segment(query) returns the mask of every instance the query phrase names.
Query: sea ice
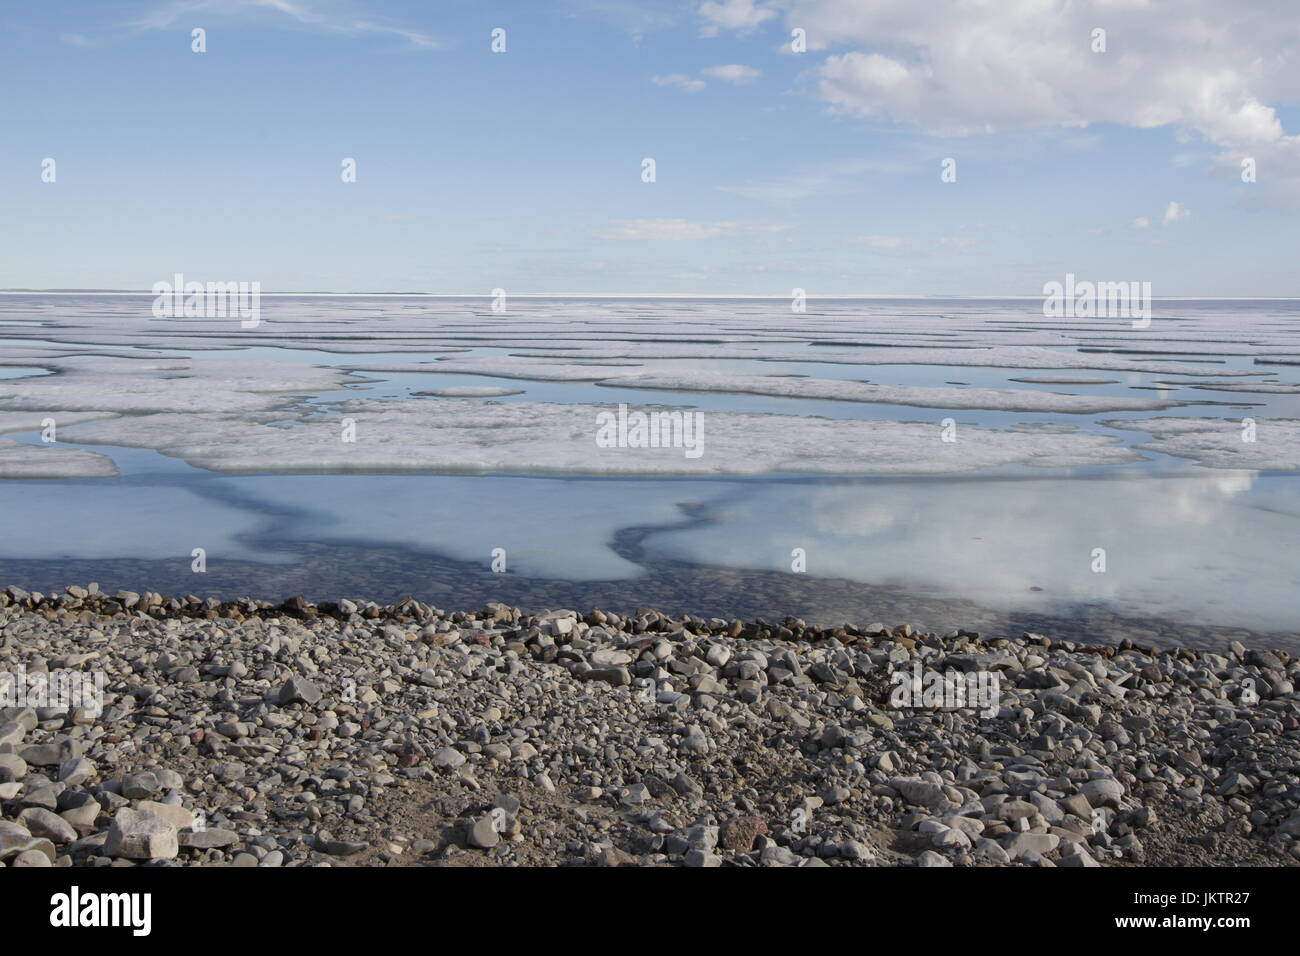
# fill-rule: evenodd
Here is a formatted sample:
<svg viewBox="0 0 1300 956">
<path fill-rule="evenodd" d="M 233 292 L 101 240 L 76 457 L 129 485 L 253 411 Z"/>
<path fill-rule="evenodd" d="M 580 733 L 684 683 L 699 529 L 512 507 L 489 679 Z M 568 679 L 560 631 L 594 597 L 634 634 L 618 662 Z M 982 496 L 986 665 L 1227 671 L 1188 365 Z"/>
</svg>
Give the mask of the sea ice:
<svg viewBox="0 0 1300 956">
<path fill-rule="evenodd" d="M 598 447 L 599 415 L 613 411 L 611 406 L 487 401 L 431 402 L 417 399 L 406 401 L 356 400 L 340 403 L 329 415 L 272 424 L 253 423 L 238 415 L 161 413 L 70 426 L 66 437 L 77 442 L 151 448 L 209 470 L 233 473 L 345 473 L 349 472 L 530 473 L 633 475 L 711 475 L 792 472 L 840 474 L 938 474 L 1017 464 L 1045 467 L 1124 463 L 1141 459 L 1110 437 L 1097 434 L 1005 431 L 962 425 L 946 431 L 941 422 L 894 422 L 703 411 L 702 456 L 688 458 L 683 448 Z"/>
<path fill-rule="evenodd" d="M 56 440 L 58 427 L 101 419 L 118 417 L 116 413 L 103 411 L 85 411 L 82 412 L 0 412 L 0 433 L 35 431 L 44 429 L 46 419 L 53 419 L 56 428 L 55 435 Z"/>
<path fill-rule="evenodd" d="M 444 388 L 412 392 L 412 396 L 423 396 L 449 398 L 477 398 L 500 397 L 519 394 L 524 394 L 524 390 L 493 386 L 453 386 Z"/>
<path fill-rule="evenodd" d="M 37 445 L 0 437 L 0 479 L 42 479 L 112 477 L 118 475 L 118 469 L 110 458 L 93 452 L 63 447 L 55 443 Z M 21 507 L 15 507 L 9 514 L 35 514 L 29 502 L 24 502 Z M 19 522 L 6 521 L 6 535 L 10 526 Z"/>
<path fill-rule="evenodd" d="M 1084 414 L 1113 411 L 1133 411 L 1156 410 L 1188 404 L 1180 401 L 1091 395 L 1082 396 L 1048 391 L 889 385 L 879 385 L 855 381 L 700 371 L 690 373 L 625 375 L 598 383 L 617 387 L 691 392 L 728 392 L 794 398 L 865 402 L 956 410 L 986 409 L 1017 412 L 1050 412 Z"/>
<path fill-rule="evenodd" d="M 320 390 L 339 388 L 351 379 L 340 369 L 258 360 L 209 360 L 182 358 L 161 360 L 71 357 L 54 359 L 8 360 L 10 364 L 33 365 L 54 370 L 57 374 L 29 378 L 0 380 L 0 409 L 17 411 L 102 410 L 135 414 L 168 411 L 202 412 L 269 409 L 288 404 L 288 393 L 312 393 Z"/>
<path fill-rule="evenodd" d="M 1203 466 L 1224 469 L 1250 469 L 1264 471 L 1300 471 L 1300 420 L 1256 418 L 1225 419 L 1168 417 L 1149 419 L 1108 420 L 1102 423 L 1114 428 L 1150 433 L 1154 440 L 1134 447 L 1192 460 Z"/>
</svg>

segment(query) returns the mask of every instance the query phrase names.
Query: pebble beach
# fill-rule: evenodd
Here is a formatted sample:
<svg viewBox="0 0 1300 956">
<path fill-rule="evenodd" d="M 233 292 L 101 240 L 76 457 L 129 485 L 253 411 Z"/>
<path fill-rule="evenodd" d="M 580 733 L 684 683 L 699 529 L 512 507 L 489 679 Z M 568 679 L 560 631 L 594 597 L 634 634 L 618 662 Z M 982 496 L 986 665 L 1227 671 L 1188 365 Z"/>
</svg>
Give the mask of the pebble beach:
<svg viewBox="0 0 1300 956">
<path fill-rule="evenodd" d="M 459 612 L 417 602 L 219 600 L 124 591 L 103 594 L 94 584 L 43 594 L 10 587 L 0 593 L 0 665 L 10 694 L 0 712 L 0 861 L 5 867 L 202 866 L 836 866 L 840 867 L 1293 865 L 1300 861 L 1300 663 L 1287 652 L 1227 643 L 1215 650 L 1054 639 L 1050 634 L 927 633 L 907 624 L 864 622 L 824 628 L 795 618 L 747 620 L 564 609 L 525 611 L 499 603 Z M 96 707 L 57 707 L 12 696 L 24 677 L 70 672 L 99 675 L 103 698 Z M 899 705 L 898 689 L 924 673 L 994 689 L 995 696 L 959 706 Z"/>
</svg>

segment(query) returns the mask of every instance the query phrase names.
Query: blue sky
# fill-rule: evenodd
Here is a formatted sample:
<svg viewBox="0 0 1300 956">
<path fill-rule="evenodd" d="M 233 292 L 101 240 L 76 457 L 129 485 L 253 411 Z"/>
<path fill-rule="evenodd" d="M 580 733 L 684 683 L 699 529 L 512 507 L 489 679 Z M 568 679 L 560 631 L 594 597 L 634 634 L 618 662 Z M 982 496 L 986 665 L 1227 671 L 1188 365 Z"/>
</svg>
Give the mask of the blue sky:
<svg viewBox="0 0 1300 956">
<path fill-rule="evenodd" d="M 0 288 L 147 288 L 179 271 L 191 279 L 260 281 L 264 291 L 361 291 L 787 294 L 1027 294 L 1070 271 L 1084 279 L 1151 281 L 1155 295 L 1296 296 L 1300 67 L 1293 62 L 1298 18 L 1273 3 L 1091 4 L 930 4 L 938 13 L 911 13 L 916 4 L 854 0 L 566 0 L 502 3 L 449 0 L 100 0 L 9 5 L 1 11 Z M 1088 50 L 1091 24 L 1109 23 L 1107 52 Z M 1258 182 L 1240 182 L 1240 157 L 1258 157 Z M 790 52 L 791 29 L 806 23 L 807 52 Z M 940 182 L 940 161 L 957 159 L 957 182 Z M 343 158 L 356 158 L 357 183 L 340 181 Z M 206 29 L 206 53 L 191 52 L 192 28 Z M 506 53 L 489 50 L 494 27 L 506 29 Z M 657 181 L 641 182 L 642 158 L 655 158 Z M 41 161 L 56 160 L 56 182 L 41 182 Z"/>
</svg>

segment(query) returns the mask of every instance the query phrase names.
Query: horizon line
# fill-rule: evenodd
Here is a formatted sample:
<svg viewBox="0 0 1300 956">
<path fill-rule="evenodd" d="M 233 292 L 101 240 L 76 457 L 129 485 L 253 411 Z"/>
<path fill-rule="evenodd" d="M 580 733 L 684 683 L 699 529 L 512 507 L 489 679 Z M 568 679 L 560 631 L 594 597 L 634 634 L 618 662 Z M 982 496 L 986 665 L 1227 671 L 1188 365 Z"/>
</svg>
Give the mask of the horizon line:
<svg viewBox="0 0 1300 956">
<path fill-rule="evenodd" d="M 516 292 L 504 294 L 506 298 L 632 299 L 706 299 L 729 300 L 790 300 L 792 295 L 698 293 L 656 293 Z M 927 293 L 861 293 L 857 294 L 805 294 L 805 300 L 904 299 L 1016 300 L 1042 300 L 1043 294 L 1020 294 L 986 295 Z M 492 299 L 496 295 L 491 292 L 450 293 L 430 292 L 259 292 L 258 296 L 279 297 L 413 297 L 448 299 Z M 34 289 L 12 288 L 0 290 L 0 295 L 82 296 L 99 295 L 157 297 L 158 293 L 147 291 L 108 289 Z M 1300 296 L 1244 296 L 1152 295 L 1153 301 L 1299 301 Z"/>
</svg>

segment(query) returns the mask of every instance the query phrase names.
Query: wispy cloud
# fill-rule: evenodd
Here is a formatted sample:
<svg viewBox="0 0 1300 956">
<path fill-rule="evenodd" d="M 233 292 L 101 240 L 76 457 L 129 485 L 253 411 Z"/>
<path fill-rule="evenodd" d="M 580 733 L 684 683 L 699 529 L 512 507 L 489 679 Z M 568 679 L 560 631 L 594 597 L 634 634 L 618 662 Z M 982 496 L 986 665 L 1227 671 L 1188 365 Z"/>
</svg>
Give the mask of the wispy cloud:
<svg viewBox="0 0 1300 956">
<path fill-rule="evenodd" d="M 727 236 L 753 235 L 779 233 L 792 228 L 790 224 L 746 221 L 723 221 L 703 222 L 677 218 L 647 218 L 649 219 L 612 220 L 607 228 L 597 234 L 602 238 L 612 240 L 648 240 L 671 241 L 712 239 Z"/>
<path fill-rule="evenodd" d="M 685 92 L 694 93 L 703 90 L 707 85 L 704 81 L 692 78 L 684 74 L 669 74 L 652 76 L 650 81 L 656 85 L 674 88 Z"/>
<path fill-rule="evenodd" d="M 699 70 L 700 75 L 735 85 L 743 85 L 751 83 L 761 75 L 761 70 L 741 64 L 728 64 Z M 705 89 L 707 84 L 704 80 L 680 73 L 651 76 L 651 82 L 659 86 L 672 87 L 684 92 L 694 93 Z"/>
<path fill-rule="evenodd" d="M 884 162 L 873 160 L 850 160 L 842 162 L 825 163 L 769 179 L 717 187 L 720 191 L 756 200 L 775 203 L 790 203 L 823 194 L 852 188 L 855 181 L 865 173 L 880 174 L 905 173 L 916 167 L 904 160 Z"/>
<path fill-rule="evenodd" d="M 728 64 L 701 70 L 703 74 L 722 81 L 735 84 L 747 84 L 753 82 L 760 74 L 759 69 L 739 64 Z"/>
<path fill-rule="evenodd" d="M 911 244 L 911 240 L 904 237 L 876 235 L 853 237 L 850 241 L 859 244 L 866 245 L 874 249 L 893 251 L 903 248 Z"/>
<path fill-rule="evenodd" d="M 188 22 L 199 16 L 247 19 L 262 17 L 269 23 L 291 21 L 296 24 L 322 33 L 345 36 L 384 35 L 400 37 L 416 49 L 435 49 L 442 45 L 437 40 L 424 32 L 372 18 L 362 13 L 348 0 L 172 0 L 152 10 L 132 24 L 136 29 L 149 30 L 168 29 L 178 25 L 203 25 Z"/>
<path fill-rule="evenodd" d="M 562 0 L 562 8 L 570 17 L 603 21 L 625 32 L 638 43 L 647 34 L 673 28 L 681 18 L 679 12 L 671 9 L 655 9 L 637 0 Z"/>
</svg>

